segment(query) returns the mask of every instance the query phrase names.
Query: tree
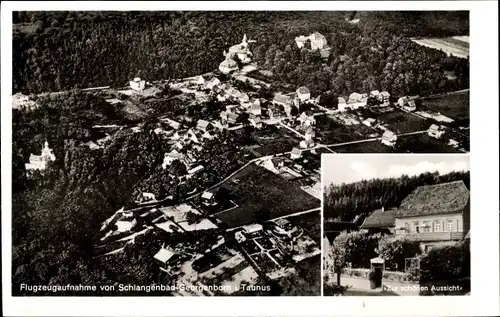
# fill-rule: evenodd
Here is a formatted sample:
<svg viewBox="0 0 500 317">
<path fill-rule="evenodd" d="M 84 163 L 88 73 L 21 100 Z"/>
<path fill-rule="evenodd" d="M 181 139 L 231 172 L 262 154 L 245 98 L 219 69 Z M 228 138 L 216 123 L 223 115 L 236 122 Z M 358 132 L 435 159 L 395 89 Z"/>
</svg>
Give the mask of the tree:
<svg viewBox="0 0 500 317">
<path fill-rule="evenodd" d="M 418 240 L 407 237 L 384 236 L 379 242 L 378 249 L 380 256 L 385 260 L 385 264 L 386 268 L 393 269 L 397 271 L 402 271 L 405 267 L 405 259 L 417 256 L 421 253 L 420 244 Z"/>
<path fill-rule="evenodd" d="M 185 164 L 178 160 L 174 160 L 171 164 L 169 169 L 170 173 L 178 177 L 181 176 L 185 175 L 187 173 L 187 169 Z"/>
<path fill-rule="evenodd" d="M 254 223 L 262 224 L 268 220 L 269 220 L 270 215 L 270 211 L 267 209 L 259 209 L 252 212 L 252 219 Z"/>
</svg>

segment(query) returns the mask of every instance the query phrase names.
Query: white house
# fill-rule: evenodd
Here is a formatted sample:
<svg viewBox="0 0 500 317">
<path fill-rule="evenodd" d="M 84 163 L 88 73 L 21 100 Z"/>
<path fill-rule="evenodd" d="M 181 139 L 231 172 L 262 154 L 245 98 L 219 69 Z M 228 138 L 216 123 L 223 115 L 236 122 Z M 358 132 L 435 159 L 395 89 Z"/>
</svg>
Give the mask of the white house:
<svg viewBox="0 0 500 317">
<path fill-rule="evenodd" d="M 383 135 L 381 139 L 381 142 L 386 145 L 391 147 L 395 146 L 396 140 L 397 142 L 397 138 L 396 134 L 389 130 L 386 130 Z"/>
<path fill-rule="evenodd" d="M 213 129 L 213 127 L 211 123 L 205 120 L 200 119 L 197 123 L 197 128 L 203 131 L 209 131 Z"/>
<path fill-rule="evenodd" d="M 347 107 L 347 104 L 345 98 L 341 97 L 338 97 L 338 110 L 341 111 L 345 111 Z"/>
<path fill-rule="evenodd" d="M 371 127 L 376 120 L 373 118 L 369 118 L 365 120 L 362 123 L 365 125 L 369 127 Z"/>
<path fill-rule="evenodd" d="M 297 96 L 301 102 L 303 102 L 308 100 L 312 97 L 311 96 L 309 89 L 306 87 L 299 87 L 296 92 Z"/>
<path fill-rule="evenodd" d="M 299 149 L 295 147 L 294 147 L 291 152 L 291 159 L 297 159 L 301 157 L 302 157 L 302 151 Z"/>
<path fill-rule="evenodd" d="M 146 82 L 144 81 L 146 80 L 142 80 L 138 77 L 137 77 L 130 81 L 130 85 L 131 89 L 138 91 L 141 91 L 145 89 Z"/>
<path fill-rule="evenodd" d="M 440 137 L 444 134 L 444 130 L 442 130 L 438 125 L 434 124 L 432 124 L 429 128 L 427 132 L 429 136 L 430 136 L 437 139 L 442 138 Z"/>
<path fill-rule="evenodd" d="M 411 112 L 416 110 L 416 104 L 414 100 L 409 100 L 407 103 L 402 106 L 403 109 L 407 111 L 410 111 Z"/>
<path fill-rule="evenodd" d="M 216 77 L 213 77 L 211 80 L 206 83 L 206 87 L 209 89 L 212 89 L 220 84 L 220 80 Z"/>
<path fill-rule="evenodd" d="M 256 116 L 252 115 L 249 120 L 252 125 L 253 126 L 258 129 L 262 128 L 262 121 L 260 116 Z"/>
<path fill-rule="evenodd" d="M 380 100 L 383 102 L 389 102 L 390 94 L 390 93 L 386 91 L 382 91 L 380 94 Z"/>
<path fill-rule="evenodd" d="M 299 49 L 304 47 L 305 44 L 307 40 L 310 40 L 311 44 L 311 48 L 312 50 L 323 49 L 327 44 L 326 37 L 321 34 L 317 32 L 315 32 L 307 36 L 300 36 L 295 38 L 295 41 Z"/>
<path fill-rule="evenodd" d="M 123 211 L 120 218 L 116 221 L 117 231 L 120 232 L 125 232 L 129 231 L 133 229 L 137 223 L 136 219 L 131 211 Z"/>
</svg>

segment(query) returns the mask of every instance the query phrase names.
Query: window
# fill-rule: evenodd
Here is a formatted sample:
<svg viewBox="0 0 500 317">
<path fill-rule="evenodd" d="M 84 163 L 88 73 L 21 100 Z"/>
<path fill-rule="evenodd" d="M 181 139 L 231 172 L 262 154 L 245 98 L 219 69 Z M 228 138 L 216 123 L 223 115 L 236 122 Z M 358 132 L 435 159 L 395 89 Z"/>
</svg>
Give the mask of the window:
<svg viewBox="0 0 500 317">
<path fill-rule="evenodd" d="M 447 220 L 447 231 L 451 232 L 454 231 L 454 224 L 453 220 Z"/>
<path fill-rule="evenodd" d="M 416 220 L 413 224 L 414 228 L 414 232 L 416 233 L 420 233 L 419 226 L 419 222 L 417 221 Z"/>
<path fill-rule="evenodd" d="M 404 231 L 405 233 L 409 233 L 409 225 L 406 221 L 404 224 Z"/>
<path fill-rule="evenodd" d="M 442 232 L 443 228 L 442 227 L 442 222 L 440 220 L 436 220 L 435 222 L 434 220 L 434 232 Z"/>
<path fill-rule="evenodd" d="M 422 228 L 422 232 L 431 232 L 431 222 L 429 221 L 424 221 L 423 224 Z"/>
</svg>

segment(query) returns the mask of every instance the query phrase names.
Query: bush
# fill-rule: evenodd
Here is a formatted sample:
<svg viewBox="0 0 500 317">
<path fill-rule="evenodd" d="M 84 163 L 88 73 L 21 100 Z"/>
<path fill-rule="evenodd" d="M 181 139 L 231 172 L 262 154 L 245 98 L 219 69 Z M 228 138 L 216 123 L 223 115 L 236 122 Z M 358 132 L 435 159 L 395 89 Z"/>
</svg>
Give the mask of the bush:
<svg viewBox="0 0 500 317">
<path fill-rule="evenodd" d="M 331 285 L 324 284 L 323 291 L 324 296 L 343 296 L 348 288 L 347 286 L 338 285 L 334 284 L 329 284 Z"/>
<path fill-rule="evenodd" d="M 420 260 L 420 274 L 419 278 L 421 282 L 445 280 L 453 280 L 459 278 L 470 276 L 470 252 L 468 244 L 463 242 L 458 244 L 452 245 L 437 246 L 429 250 L 427 254 L 423 255 Z"/>
<path fill-rule="evenodd" d="M 385 261 L 385 265 L 386 269 L 392 269 L 398 271 L 403 271 L 405 268 L 405 258 L 414 257 L 421 253 L 420 244 L 418 240 L 412 238 L 406 237 L 390 236 L 386 236 L 381 238 L 378 245 L 378 250 L 380 255 Z"/>
<path fill-rule="evenodd" d="M 349 264 L 353 268 L 370 268 L 370 259 L 378 256 L 376 251 L 380 238 L 380 234 L 372 235 L 360 232 L 342 232 L 334 241 L 331 250 L 332 259 L 337 266 L 344 267 Z"/>
</svg>

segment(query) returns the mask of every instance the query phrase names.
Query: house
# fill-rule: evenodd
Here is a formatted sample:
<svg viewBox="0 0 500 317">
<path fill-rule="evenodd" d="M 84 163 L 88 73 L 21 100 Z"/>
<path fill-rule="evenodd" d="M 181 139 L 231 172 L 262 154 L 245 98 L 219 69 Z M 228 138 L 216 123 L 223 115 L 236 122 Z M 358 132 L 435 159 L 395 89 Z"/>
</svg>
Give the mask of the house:
<svg viewBox="0 0 500 317">
<path fill-rule="evenodd" d="M 364 230 L 371 234 L 380 233 L 385 233 L 390 234 L 394 233 L 395 223 L 395 216 L 398 208 L 392 208 L 387 210 L 383 207 L 380 209 L 378 209 L 372 212 L 369 216 L 365 218 L 359 229 Z"/>
<path fill-rule="evenodd" d="M 38 155 L 30 154 L 29 163 L 26 163 L 25 166 L 26 170 L 44 170 L 46 167 L 48 162 L 51 161 L 55 161 L 56 158 L 51 148 L 49 148 L 48 143 L 49 142 L 45 141 L 44 146 L 41 151 L 41 155 Z"/>
<path fill-rule="evenodd" d="M 297 159 L 301 157 L 302 157 L 302 151 L 299 149 L 295 147 L 294 147 L 291 152 L 291 159 Z"/>
<path fill-rule="evenodd" d="M 458 148 L 459 146 L 459 142 L 453 139 L 449 139 L 448 145 L 454 148 Z"/>
<path fill-rule="evenodd" d="M 365 119 L 362 123 L 367 126 L 370 127 L 371 127 L 376 120 L 373 118 L 369 118 Z"/>
<path fill-rule="evenodd" d="M 414 100 L 409 100 L 407 103 L 402 106 L 402 110 L 403 109 L 407 111 L 411 112 L 416 110 L 416 104 Z"/>
<path fill-rule="evenodd" d="M 400 107 L 402 108 L 408 103 L 411 101 L 414 101 L 420 97 L 418 96 L 402 96 L 404 97 L 400 97 L 397 102 Z"/>
<path fill-rule="evenodd" d="M 438 125 L 434 124 L 432 124 L 429 128 L 427 132 L 428 135 L 434 138 L 439 139 L 444 134 L 444 130 L 441 129 Z"/>
<path fill-rule="evenodd" d="M 145 86 L 146 82 L 138 77 L 136 77 L 131 81 L 129 82 L 131 89 L 138 91 L 141 91 L 145 89 Z"/>
<path fill-rule="evenodd" d="M 130 231 L 131 230 L 136 226 L 137 222 L 132 211 L 122 211 L 121 215 L 117 220 L 115 223 L 116 227 L 117 227 L 117 231 L 121 233 Z"/>
<path fill-rule="evenodd" d="M 247 93 L 242 93 L 239 95 L 239 99 L 240 103 L 245 103 L 249 102 L 250 99 Z"/>
<path fill-rule="evenodd" d="M 223 111 L 221 112 L 220 113 L 220 117 L 222 121 L 222 123 L 223 123 L 227 122 L 228 118 L 228 114 L 231 113 L 227 111 Z"/>
<path fill-rule="evenodd" d="M 164 155 L 164 159 L 162 164 L 162 168 L 165 169 L 172 164 L 172 162 L 176 160 L 180 160 L 182 161 L 184 157 L 184 155 L 180 153 L 176 150 L 175 149 L 168 153 L 165 153 Z"/>
<path fill-rule="evenodd" d="M 30 100 L 29 96 L 23 94 L 19 92 L 12 96 L 12 107 L 13 109 L 17 109 L 26 108 L 31 109 L 37 106 L 36 103 L 32 100 Z"/>
<path fill-rule="evenodd" d="M 220 80 L 216 77 L 213 77 L 211 80 L 206 83 L 206 87 L 209 89 L 213 89 L 213 88 L 218 86 L 220 84 Z"/>
<path fill-rule="evenodd" d="M 280 218 L 280 219 L 273 220 L 269 222 L 272 226 L 271 232 L 278 236 L 285 236 L 291 238 L 294 234 L 298 232 L 298 228 L 295 226 L 288 220 L 284 218 Z"/>
<path fill-rule="evenodd" d="M 470 229 L 470 195 L 468 190 L 463 181 L 456 181 L 452 182 L 444 183 L 433 185 L 426 185 L 418 187 L 405 198 L 404 198 L 396 212 L 395 219 L 395 227 L 396 235 L 409 235 L 421 241 L 424 248 L 427 248 L 437 244 L 447 243 L 461 240 Z"/>
<path fill-rule="evenodd" d="M 311 95 L 309 89 L 306 87 L 299 87 L 296 92 L 298 99 L 302 102 L 304 102 L 310 99 Z"/>
<path fill-rule="evenodd" d="M 315 137 L 316 136 L 315 131 L 312 126 L 308 126 L 305 131 L 305 139 L 308 140 L 313 140 Z"/>
<path fill-rule="evenodd" d="M 281 105 L 286 108 L 286 107 L 290 107 L 293 103 L 292 98 L 289 96 L 284 95 L 280 94 L 278 94 L 274 96 L 273 102 L 274 104 Z"/>
<path fill-rule="evenodd" d="M 300 147 L 304 149 L 311 148 L 309 147 L 314 147 L 314 141 L 311 139 L 304 139 L 306 140 L 302 140 L 299 144 Z"/>
<path fill-rule="evenodd" d="M 189 140 L 196 143 L 200 143 L 201 135 L 193 130 L 194 129 L 189 129 L 185 135 L 185 137 L 184 135 L 185 140 Z"/>
<path fill-rule="evenodd" d="M 345 98 L 341 97 L 338 97 L 338 110 L 340 111 L 344 111 L 346 109 L 347 105 Z"/>
<path fill-rule="evenodd" d="M 347 107 L 351 108 L 352 109 L 356 109 L 361 107 L 365 107 L 367 103 L 367 100 L 368 98 L 366 94 L 361 94 L 357 93 L 353 92 L 355 93 L 351 93 L 347 102 Z"/>
<path fill-rule="evenodd" d="M 238 71 L 239 69 L 237 62 L 232 58 L 230 54 L 228 54 L 224 51 L 223 56 L 224 54 L 225 58 L 224 61 L 221 62 L 219 66 L 219 70 L 224 74 L 228 74 L 235 71 Z"/>
<path fill-rule="evenodd" d="M 215 196 L 214 193 L 207 191 L 205 191 L 201 196 L 202 203 L 205 205 L 212 205 L 216 204 L 215 200 Z"/>
<path fill-rule="evenodd" d="M 228 116 L 227 123 L 232 124 L 236 124 L 239 116 L 236 114 L 231 112 L 231 113 L 228 114 Z"/>
<path fill-rule="evenodd" d="M 390 97 L 390 93 L 386 91 L 382 91 L 380 94 L 380 101 L 384 102 L 385 103 L 389 102 Z"/>
<path fill-rule="evenodd" d="M 180 255 L 172 250 L 168 249 L 163 245 L 161 249 L 154 255 L 154 259 L 163 267 L 174 264 L 180 260 Z"/>
<path fill-rule="evenodd" d="M 345 231 L 349 232 L 354 231 L 358 231 L 359 227 L 355 223 L 349 222 L 335 222 L 325 221 L 323 224 L 323 232 L 330 244 L 332 244 L 336 237 L 341 233 Z"/>
<path fill-rule="evenodd" d="M 380 92 L 378 90 L 374 90 L 370 92 L 370 97 L 373 97 L 378 99 L 380 95 Z"/>
<path fill-rule="evenodd" d="M 156 202 L 156 198 L 154 194 L 152 193 L 142 192 L 139 196 L 138 200 L 135 202 L 141 204 L 147 203 Z"/>
<path fill-rule="evenodd" d="M 304 47 L 307 40 L 309 40 L 311 44 L 311 50 L 323 49 L 327 44 L 326 37 L 321 34 L 317 32 L 315 32 L 307 36 L 300 36 L 295 38 L 295 41 L 299 49 Z"/>
<path fill-rule="evenodd" d="M 248 112 L 256 116 L 261 116 L 262 114 L 262 109 L 260 103 L 260 101 L 256 102 L 254 102 L 249 108 Z"/>
<path fill-rule="evenodd" d="M 200 119 L 197 123 L 197 128 L 200 130 L 205 131 L 203 132 L 209 131 L 213 129 L 213 125 L 209 122 L 205 120 Z"/>
<path fill-rule="evenodd" d="M 308 113 L 302 112 L 298 119 L 300 122 L 302 126 L 308 127 L 316 124 L 316 120 L 314 116 L 310 116 L 306 114 Z"/>
<path fill-rule="evenodd" d="M 250 117 L 250 122 L 254 127 L 259 129 L 262 128 L 262 121 L 260 116 L 256 116 L 252 114 Z"/>
<path fill-rule="evenodd" d="M 202 165 L 200 165 L 196 167 L 187 171 L 188 174 L 193 175 L 199 172 L 204 169 L 204 166 Z"/>
<path fill-rule="evenodd" d="M 214 139 L 215 136 L 210 133 L 210 131 L 206 131 L 202 136 L 202 138 L 210 140 Z"/>
<path fill-rule="evenodd" d="M 206 84 L 205 83 L 205 79 L 200 74 L 199 76 L 195 76 L 192 82 L 195 84 L 200 85 Z"/>
<path fill-rule="evenodd" d="M 397 142 L 397 137 L 395 133 L 389 130 L 386 130 L 383 134 L 382 139 L 381 137 L 381 142 L 386 145 L 391 147 L 395 146 L 396 140 Z"/>
</svg>

